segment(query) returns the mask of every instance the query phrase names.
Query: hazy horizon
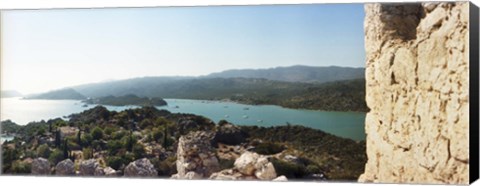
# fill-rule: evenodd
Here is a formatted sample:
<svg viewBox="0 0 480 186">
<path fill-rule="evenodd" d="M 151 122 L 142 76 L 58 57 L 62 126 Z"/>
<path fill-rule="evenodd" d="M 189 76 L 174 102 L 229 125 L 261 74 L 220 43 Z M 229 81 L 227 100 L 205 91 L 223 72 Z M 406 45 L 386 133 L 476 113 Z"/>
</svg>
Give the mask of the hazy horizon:
<svg viewBox="0 0 480 186">
<path fill-rule="evenodd" d="M 309 66 L 329 66 L 364 67 L 363 30 L 363 4 L 320 4 L 316 5 L 225 6 L 219 7 L 182 7 L 136 8 L 82 9 L 24 10 L 2 11 L 2 90 L 15 90 L 25 94 L 38 93 L 83 84 L 152 76 L 201 76 L 232 69 L 262 69 L 300 65 Z"/>
</svg>

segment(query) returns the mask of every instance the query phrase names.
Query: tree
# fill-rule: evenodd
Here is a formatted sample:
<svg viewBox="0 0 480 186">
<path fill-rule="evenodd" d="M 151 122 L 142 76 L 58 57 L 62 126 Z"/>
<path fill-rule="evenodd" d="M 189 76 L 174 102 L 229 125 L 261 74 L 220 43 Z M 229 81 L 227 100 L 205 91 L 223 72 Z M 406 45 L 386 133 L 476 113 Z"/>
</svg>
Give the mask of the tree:
<svg viewBox="0 0 480 186">
<path fill-rule="evenodd" d="M 134 143 L 134 140 L 132 132 L 130 130 L 130 133 L 126 140 L 125 141 L 125 147 L 128 151 L 132 152 Z"/>
<path fill-rule="evenodd" d="M 64 141 L 63 149 L 63 153 L 64 159 L 65 159 L 69 158 L 68 147 L 68 141 L 66 138 Z"/>
<path fill-rule="evenodd" d="M 166 148 L 167 148 L 168 143 L 167 139 L 168 141 L 168 129 L 167 128 L 169 127 L 165 126 L 164 129 L 164 134 L 163 147 Z"/>
<path fill-rule="evenodd" d="M 81 132 L 80 127 L 79 130 L 77 134 L 77 144 L 81 147 L 82 147 Z"/>
<path fill-rule="evenodd" d="M 57 129 L 55 133 L 55 147 L 58 148 L 61 146 L 61 138 L 60 131 Z"/>
<path fill-rule="evenodd" d="M 103 131 L 100 127 L 96 127 L 92 130 L 91 134 L 94 140 L 99 140 L 103 138 Z"/>
</svg>

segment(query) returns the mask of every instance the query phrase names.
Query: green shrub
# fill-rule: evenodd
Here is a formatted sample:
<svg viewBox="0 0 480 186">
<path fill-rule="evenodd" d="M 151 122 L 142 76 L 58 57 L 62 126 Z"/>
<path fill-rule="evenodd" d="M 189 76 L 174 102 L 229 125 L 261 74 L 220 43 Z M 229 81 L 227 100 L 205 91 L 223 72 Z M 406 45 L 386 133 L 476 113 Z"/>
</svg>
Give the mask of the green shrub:
<svg viewBox="0 0 480 186">
<path fill-rule="evenodd" d="M 154 125 L 154 124 L 151 120 L 147 119 L 142 120 L 139 124 L 139 127 L 142 129 L 151 129 Z"/>
<path fill-rule="evenodd" d="M 18 160 L 12 163 L 12 167 L 11 169 L 12 173 L 19 174 L 29 174 L 31 171 L 31 164 Z"/>
<path fill-rule="evenodd" d="M 163 130 L 156 129 L 154 131 L 153 129 L 152 136 L 153 140 L 156 142 L 160 143 L 162 140 L 164 136 L 163 132 L 161 131 Z"/>
<path fill-rule="evenodd" d="M 119 170 L 123 164 L 123 159 L 121 157 L 115 156 L 110 156 L 106 158 L 106 162 L 108 166 L 116 170 Z"/>
<path fill-rule="evenodd" d="M 103 138 L 103 131 L 100 127 L 96 127 L 92 130 L 91 135 L 94 140 L 99 140 Z"/>
<path fill-rule="evenodd" d="M 220 170 L 229 169 L 234 167 L 234 164 L 235 160 L 227 159 L 223 159 L 219 158 L 219 160 Z"/>
<path fill-rule="evenodd" d="M 104 134 L 110 136 L 114 133 L 116 129 L 113 127 L 106 127 L 104 130 Z"/>
<path fill-rule="evenodd" d="M 43 136 L 45 134 L 46 130 L 45 128 L 41 128 L 37 131 L 37 135 L 39 136 Z"/>
<path fill-rule="evenodd" d="M 277 175 L 284 175 L 288 178 L 301 178 L 306 175 L 305 167 L 304 166 L 274 158 L 271 161 L 276 171 Z"/>
<path fill-rule="evenodd" d="M 56 149 L 52 151 L 50 155 L 48 159 L 49 159 L 50 163 L 53 163 L 51 164 L 55 165 L 61 161 L 64 160 L 64 155 L 63 151 L 59 150 L 60 149 Z"/>
<path fill-rule="evenodd" d="M 172 175 L 177 173 L 176 164 L 176 157 L 172 156 L 162 161 L 158 161 L 158 163 L 153 164 L 157 170 L 159 176 L 164 176 L 169 177 Z"/>
<path fill-rule="evenodd" d="M 122 162 L 126 165 L 127 165 L 132 162 L 135 161 L 135 157 L 134 157 L 133 153 L 132 153 L 126 152 L 128 153 L 123 154 L 122 158 Z"/>
<path fill-rule="evenodd" d="M 90 146 L 93 140 L 93 138 L 91 134 L 87 133 L 83 134 L 81 138 L 82 144 L 84 146 Z"/>
<path fill-rule="evenodd" d="M 51 152 L 49 146 L 45 144 L 40 145 L 37 149 L 37 155 L 38 157 L 49 158 Z"/>
<path fill-rule="evenodd" d="M 169 121 L 163 117 L 158 117 L 155 121 L 155 126 L 164 126 L 168 125 Z"/>
<path fill-rule="evenodd" d="M 316 174 L 321 172 L 320 168 L 316 165 L 308 165 L 306 168 L 306 173 L 309 174 Z"/>
<path fill-rule="evenodd" d="M 91 148 L 83 148 L 82 153 L 83 155 L 83 159 L 89 159 L 93 158 L 93 149 Z"/>
<path fill-rule="evenodd" d="M 127 135 L 127 133 L 123 130 L 119 131 L 118 131 L 112 134 L 114 135 L 111 137 L 115 140 L 119 140 L 123 138 L 123 137 Z"/>
<path fill-rule="evenodd" d="M 112 156 L 112 155 L 116 155 L 119 151 L 120 150 L 122 149 L 123 145 L 121 142 L 122 141 L 116 140 L 111 140 L 107 142 L 107 150 L 108 154 Z"/>
<path fill-rule="evenodd" d="M 267 155 L 276 154 L 282 152 L 285 148 L 284 146 L 276 143 L 268 142 L 264 142 L 259 144 L 255 147 L 254 151 L 258 153 L 259 154 Z"/>
<path fill-rule="evenodd" d="M 140 159 L 144 157 L 146 152 L 145 151 L 144 146 L 142 144 L 138 143 L 134 144 L 133 147 L 132 152 L 134 156 L 134 159 Z"/>
</svg>

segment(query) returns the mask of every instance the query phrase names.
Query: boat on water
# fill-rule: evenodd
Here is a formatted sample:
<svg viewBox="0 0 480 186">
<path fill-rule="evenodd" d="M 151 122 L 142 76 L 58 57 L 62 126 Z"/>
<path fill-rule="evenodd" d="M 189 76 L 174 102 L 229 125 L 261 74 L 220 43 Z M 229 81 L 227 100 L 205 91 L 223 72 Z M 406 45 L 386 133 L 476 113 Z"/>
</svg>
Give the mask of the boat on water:
<svg viewBox="0 0 480 186">
<path fill-rule="evenodd" d="M 248 119 L 249 117 L 246 115 L 243 116 L 244 119 Z"/>
<path fill-rule="evenodd" d="M 245 107 L 245 108 L 242 109 L 244 110 L 249 110 L 249 107 Z"/>
<path fill-rule="evenodd" d="M 223 117 L 228 118 L 229 118 L 229 115 L 226 115 Z"/>
</svg>

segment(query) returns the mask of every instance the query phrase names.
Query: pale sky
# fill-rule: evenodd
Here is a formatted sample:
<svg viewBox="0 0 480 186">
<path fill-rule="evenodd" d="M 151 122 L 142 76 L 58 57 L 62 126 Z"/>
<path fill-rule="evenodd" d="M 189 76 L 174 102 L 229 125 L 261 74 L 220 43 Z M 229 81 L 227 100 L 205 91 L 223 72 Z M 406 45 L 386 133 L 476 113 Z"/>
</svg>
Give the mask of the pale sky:
<svg viewBox="0 0 480 186">
<path fill-rule="evenodd" d="M 2 67 L 2 90 L 16 90 L 24 94 L 35 93 L 81 84 L 108 80 L 150 76 L 197 76 L 230 69 L 261 68 L 298 65 L 364 67 L 363 18 L 363 4 L 321 4 L 315 5 L 236 6 L 204 7 L 123 8 L 93 9 L 22 10 L 2 11 Z"/>
</svg>

